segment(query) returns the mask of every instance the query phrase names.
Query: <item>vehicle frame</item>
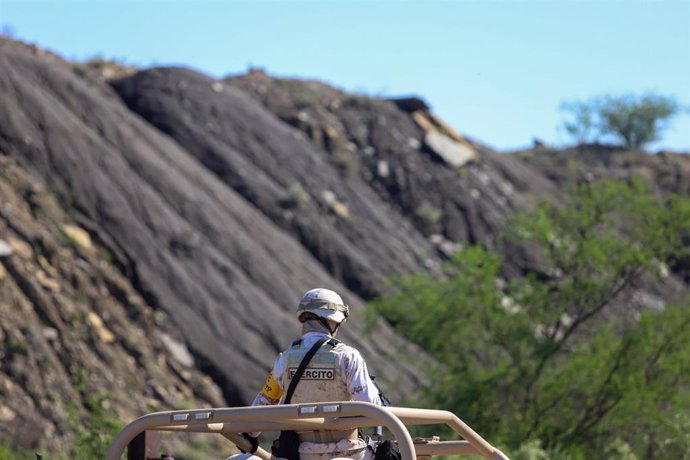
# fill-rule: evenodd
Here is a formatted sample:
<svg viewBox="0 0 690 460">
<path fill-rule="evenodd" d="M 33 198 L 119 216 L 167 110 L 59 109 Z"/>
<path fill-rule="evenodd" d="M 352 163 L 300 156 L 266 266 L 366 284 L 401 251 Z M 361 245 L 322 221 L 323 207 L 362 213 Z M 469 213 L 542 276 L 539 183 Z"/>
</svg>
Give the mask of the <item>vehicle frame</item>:
<svg viewBox="0 0 690 460">
<path fill-rule="evenodd" d="M 130 442 L 138 435 L 150 431 L 213 433 L 223 436 L 244 450 L 249 450 L 249 442 L 238 433 L 290 430 L 300 431 L 321 430 L 342 430 L 382 426 L 387 428 L 395 438 L 403 460 L 454 455 L 462 456 L 475 455 L 494 460 L 509 460 L 506 455 L 486 441 L 459 418 L 449 411 L 398 407 L 385 407 L 363 402 L 329 402 L 325 403 L 295 404 L 268 406 L 200 409 L 167 411 L 148 414 L 136 419 L 124 427 L 110 446 L 106 460 L 120 460 Z M 411 426 L 445 424 L 464 440 L 441 441 L 436 438 L 413 440 L 407 427 Z M 276 459 L 260 447 L 255 454 L 264 460 Z"/>
</svg>

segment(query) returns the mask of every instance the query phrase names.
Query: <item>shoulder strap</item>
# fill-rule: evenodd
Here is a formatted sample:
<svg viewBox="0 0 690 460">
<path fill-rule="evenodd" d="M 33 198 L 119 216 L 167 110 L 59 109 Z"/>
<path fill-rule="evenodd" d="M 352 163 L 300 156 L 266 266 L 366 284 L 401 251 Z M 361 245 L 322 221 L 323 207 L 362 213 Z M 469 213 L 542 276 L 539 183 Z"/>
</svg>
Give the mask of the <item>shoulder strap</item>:
<svg viewBox="0 0 690 460">
<path fill-rule="evenodd" d="M 370 378 L 372 383 L 379 393 L 379 395 L 381 402 L 383 406 L 391 406 L 391 404 L 390 400 L 386 397 L 376 381 L 376 377 L 374 375 L 370 375 Z"/>
<path fill-rule="evenodd" d="M 327 342 L 332 346 L 338 343 L 333 339 L 327 336 L 322 338 L 314 344 L 304 357 L 294 375 L 292 378 L 285 397 L 284 404 L 290 404 L 291 398 L 295 390 L 296 386 L 309 362 L 323 344 Z"/>
</svg>

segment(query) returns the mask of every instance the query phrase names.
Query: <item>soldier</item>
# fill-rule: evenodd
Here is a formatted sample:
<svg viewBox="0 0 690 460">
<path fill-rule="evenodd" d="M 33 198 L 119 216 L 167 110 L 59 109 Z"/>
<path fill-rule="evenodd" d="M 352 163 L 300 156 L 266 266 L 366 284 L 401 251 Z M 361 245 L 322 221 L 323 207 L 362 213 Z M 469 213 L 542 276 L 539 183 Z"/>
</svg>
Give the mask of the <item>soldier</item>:
<svg viewBox="0 0 690 460">
<path fill-rule="evenodd" d="M 301 403 L 343 401 L 361 401 L 382 405 L 382 395 L 370 376 L 365 362 L 358 350 L 335 339 L 339 328 L 346 320 L 349 314 L 349 308 L 338 294 L 331 290 L 318 288 L 307 291 L 303 296 L 297 309 L 297 318 L 302 324 L 302 337 L 278 356 L 262 390 L 255 398 L 252 405 L 272 405 L 285 403 L 286 393 L 298 367 L 312 347 L 318 347 L 295 387 L 289 403 Z M 299 460 L 324 460 L 341 457 L 363 460 L 371 460 L 375 454 L 363 439 L 359 438 L 357 430 L 333 431 L 332 430 L 299 432 Z M 245 433 L 244 435 L 256 445 L 256 439 Z M 321 341 L 322 346 L 315 345 Z"/>
</svg>

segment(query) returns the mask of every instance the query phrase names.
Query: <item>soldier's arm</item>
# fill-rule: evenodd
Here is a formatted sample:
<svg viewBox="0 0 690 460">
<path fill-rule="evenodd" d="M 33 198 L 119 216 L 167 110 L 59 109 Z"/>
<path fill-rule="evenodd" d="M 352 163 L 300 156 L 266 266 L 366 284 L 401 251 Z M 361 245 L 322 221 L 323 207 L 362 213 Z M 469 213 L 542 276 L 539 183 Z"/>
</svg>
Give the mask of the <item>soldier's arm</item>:
<svg viewBox="0 0 690 460">
<path fill-rule="evenodd" d="M 252 402 L 251 406 L 256 406 L 275 405 L 279 403 L 281 398 L 284 394 L 284 390 L 280 382 L 280 377 L 284 371 L 284 360 L 281 354 L 276 360 L 272 369 L 268 376 L 262 389 L 256 396 Z"/>
<path fill-rule="evenodd" d="M 360 353 L 355 348 L 350 348 L 343 356 L 344 375 L 346 376 L 348 391 L 354 401 L 370 402 L 381 406 L 382 402 L 379 396 L 379 391 L 374 384 L 367 369 L 366 363 Z"/>
</svg>

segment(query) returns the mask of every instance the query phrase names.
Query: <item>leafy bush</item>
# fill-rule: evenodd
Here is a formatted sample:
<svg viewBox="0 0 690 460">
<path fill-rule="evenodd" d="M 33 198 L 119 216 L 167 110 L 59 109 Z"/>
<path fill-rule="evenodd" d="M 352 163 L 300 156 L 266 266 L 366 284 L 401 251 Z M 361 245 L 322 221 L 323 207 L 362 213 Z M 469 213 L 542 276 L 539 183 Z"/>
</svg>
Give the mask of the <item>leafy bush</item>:
<svg viewBox="0 0 690 460">
<path fill-rule="evenodd" d="M 687 421 L 682 415 L 690 412 L 690 333 L 690 298 L 683 298 L 659 311 L 626 309 L 628 288 L 646 277 L 658 276 L 662 265 L 686 250 L 682 238 L 690 234 L 690 198 L 673 196 L 660 202 L 639 181 L 584 184 L 572 190 L 568 203 L 559 207 L 544 201 L 534 212 L 513 218 L 507 237 L 531 246 L 540 259 L 540 269 L 503 285 L 495 281 L 501 274 L 502 262 L 496 255 L 474 246 L 461 251 L 444 268 L 445 276 L 440 278 L 424 273 L 395 280 L 397 294 L 373 302 L 370 307 L 388 319 L 395 328 L 435 357 L 439 364 L 432 371 L 436 378 L 419 400 L 422 405 L 452 410 L 494 443 L 501 443 L 529 458 L 596 458 L 609 450 L 608 458 L 633 458 L 669 452 L 673 458 L 690 449 L 690 442 L 680 434 Z"/>
<path fill-rule="evenodd" d="M 567 102 L 561 105 L 561 109 L 570 113 L 574 119 L 564 122 L 564 129 L 580 143 L 588 142 L 600 136 L 611 136 L 619 141 L 627 148 L 640 148 L 649 143 L 658 140 L 667 123 L 682 109 L 675 99 L 650 93 L 640 96 L 630 94 L 619 96 L 604 96 L 584 102 Z"/>
</svg>

